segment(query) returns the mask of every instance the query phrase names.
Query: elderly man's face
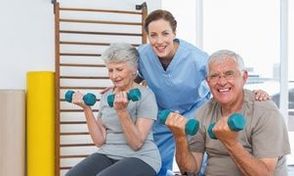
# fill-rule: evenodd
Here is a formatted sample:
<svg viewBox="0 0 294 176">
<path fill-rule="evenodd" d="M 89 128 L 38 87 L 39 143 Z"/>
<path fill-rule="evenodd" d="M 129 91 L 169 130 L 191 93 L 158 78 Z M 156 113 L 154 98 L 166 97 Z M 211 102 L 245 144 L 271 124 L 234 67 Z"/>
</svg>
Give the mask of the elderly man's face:
<svg viewBox="0 0 294 176">
<path fill-rule="evenodd" d="M 227 59 L 220 61 L 216 61 L 210 64 L 209 66 L 209 70 L 210 72 L 207 78 L 207 81 L 212 93 L 214 98 L 222 105 L 229 105 L 233 104 L 239 100 L 241 98 L 242 100 L 242 91 L 248 77 L 248 75 L 246 71 L 241 72 L 234 60 L 227 58 Z"/>
</svg>

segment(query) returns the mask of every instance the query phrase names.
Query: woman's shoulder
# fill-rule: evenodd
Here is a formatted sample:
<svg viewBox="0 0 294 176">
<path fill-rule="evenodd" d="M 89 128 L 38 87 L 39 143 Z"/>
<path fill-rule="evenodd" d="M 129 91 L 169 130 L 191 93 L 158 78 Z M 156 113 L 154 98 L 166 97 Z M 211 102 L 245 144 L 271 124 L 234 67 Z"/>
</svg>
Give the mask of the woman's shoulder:
<svg viewBox="0 0 294 176">
<path fill-rule="evenodd" d="M 152 90 L 149 88 L 145 86 L 138 84 L 136 84 L 133 89 L 139 89 L 140 93 L 145 96 L 147 95 L 154 94 Z"/>
<path fill-rule="evenodd" d="M 147 44 L 143 44 L 138 47 L 138 52 L 140 53 L 149 52 L 150 50 L 151 49 L 152 49 L 150 45 L 151 44 L 145 43 Z"/>
<path fill-rule="evenodd" d="M 190 55 L 195 55 L 200 56 L 206 58 L 208 58 L 208 54 L 196 46 L 182 39 L 176 39 L 179 43 L 180 48 L 182 48 L 183 52 L 188 53 L 192 54 Z"/>
</svg>

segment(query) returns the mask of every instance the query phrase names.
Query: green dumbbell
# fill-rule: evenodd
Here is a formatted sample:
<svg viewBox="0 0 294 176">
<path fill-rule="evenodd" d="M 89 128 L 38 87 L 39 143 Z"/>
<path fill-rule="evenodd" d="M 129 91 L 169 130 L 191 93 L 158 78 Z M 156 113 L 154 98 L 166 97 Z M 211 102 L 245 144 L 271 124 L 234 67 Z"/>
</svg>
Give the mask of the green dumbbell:
<svg viewBox="0 0 294 176">
<path fill-rule="evenodd" d="M 127 94 L 127 98 L 128 100 L 137 101 L 141 98 L 141 93 L 139 89 L 137 88 L 129 90 L 129 92 Z M 112 94 L 107 97 L 107 101 L 110 107 L 113 107 L 114 100 L 115 96 L 115 94 Z"/>
<path fill-rule="evenodd" d="M 244 129 L 246 123 L 245 119 L 242 114 L 237 113 L 233 113 L 228 119 L 227 123 L 230 129 L 233 131 L 237 132 Z M 214 139 L 218 139 L 217 138 L 214 133 L 212 129 L 214 128 L 215 124 L 216 123 L 211 123 L 208 128 L 208 130 L 207 130 L 210 137 L 210 138 Z"/>
<path fill-rule="evenodd" d="M 190 119 L 186 122 L 185 127 L 185 133 L 190 135 L 194 135 L 198 132 L 199 126 L 199 122 L 195 119 Z M 165 124 L 166 120 L 169 115 L 171 111 L 169 110 L 164 110 L 159 112 L 159 119 L 161 124 Z"/>
<path fill-rule="evenodd" d="M 91 93 L 87 93 L 87 94 L 83 96 L 83 100 L 86 105 L 91 106 L 95 104 L 96 102 L 96 97 L 95 95 Z M 66 101 L 71 103 L 72 101 L 73 94 L 75 93 L 74 91 L 70 90 L 66 92 L 65 95 L 65 99 Z"/>
</svg>

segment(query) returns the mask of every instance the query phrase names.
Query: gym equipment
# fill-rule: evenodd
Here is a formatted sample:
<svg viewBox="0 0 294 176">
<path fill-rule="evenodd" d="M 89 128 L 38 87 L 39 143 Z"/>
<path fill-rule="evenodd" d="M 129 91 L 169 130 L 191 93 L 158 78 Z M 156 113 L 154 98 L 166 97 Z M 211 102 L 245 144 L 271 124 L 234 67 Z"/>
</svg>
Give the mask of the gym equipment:
<svg viewBox="0 0 294 176">
<path fill-rule="evenodd" d="M 195 119 L 190 119 L 186 121 L 185 128 L 185 133 L 190 135 L 194 135 L 198 132 L 199 126 L 199 122 Z M 161 124 L 165 124 L 166 120 L 169 115 L 171 111 L 169 110 L 164 110 L 159 112 L 159 119 Z"/>
<path fill-rule="evenodd" d="M 136 88 L 129 90 L 129 92 L 127 94 L 127 98 L 128 100 L 137 101 L 141 98 L 141 93 L 139 89 L 137 88 Z M 111 107 L 113 107 L 114 100 L 115 96 L 115 94 L 112 94 L 108 96 L 107 99 L 108 105 Z"/>
<path fill-rule="evenodd" d="M 55 73 L 47 71 L 34 71 L 27 73 L 27 83 L 26 104 L 27 108 L 26 123 L 26 155 L 26 174 L 23 173 L 23 175 L 32 176 L 40 176 L 40 172 L 42 176 L 55 176 L 55 161 L 53 156 L 55 155 L 55 124 L 56 120 L 55 107 L 55 89 L 56 91 L 55 82 Z"/>
<path fill-rule="evenodd" d="M 95 95 L 91 93 L 87 93 L 87 94 L 83 96 L 83 100 L 85 104 L 89 106 L 93 106 L 96 102 L 96 97 Z M 73 94 L 75 93 L 74 91 L 70 90 L 66 92 L 65 95 L 65 99 L 66 101 L 71 103 L 72 101 Z"/>
<path fill-rule="evenodd" d="M 233 113 L 228 119 L 227 123 L 230 129 L 233 131 L 237 132 L 244 129 L 246 123 L 245 119 L 243 115 L 238 113 Z M 207 130 L 210 137 L 210 138 L 214 139 L 218 139 L 217 138 L 214 133 L 212 129 L 213 129 L 216 123 L 214 122 L 209 125 L 208 130 Z"/>
</svg>

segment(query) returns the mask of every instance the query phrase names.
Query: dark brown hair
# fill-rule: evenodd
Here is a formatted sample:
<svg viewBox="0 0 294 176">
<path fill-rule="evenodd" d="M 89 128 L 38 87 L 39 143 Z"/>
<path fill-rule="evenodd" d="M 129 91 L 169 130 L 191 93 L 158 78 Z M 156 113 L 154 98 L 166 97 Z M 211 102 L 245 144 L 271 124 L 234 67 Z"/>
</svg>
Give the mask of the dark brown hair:
<svg viewBox="0 0 294 176">
<path fill-rule="evenodd" d="M 149 24 L 153 21 L 155 21 L 161 19 L 165 20 L 169 22 L 173 32 L 176 32 L 177 24 L 177 22 L 172 14 L 168 11 L 159 9 L 160 10 L 156 10 L 152 12 L 145 18 L 144 25 L 144 29 L 147 33 L 149 32 L 148 29 Z"/>
</svg>

